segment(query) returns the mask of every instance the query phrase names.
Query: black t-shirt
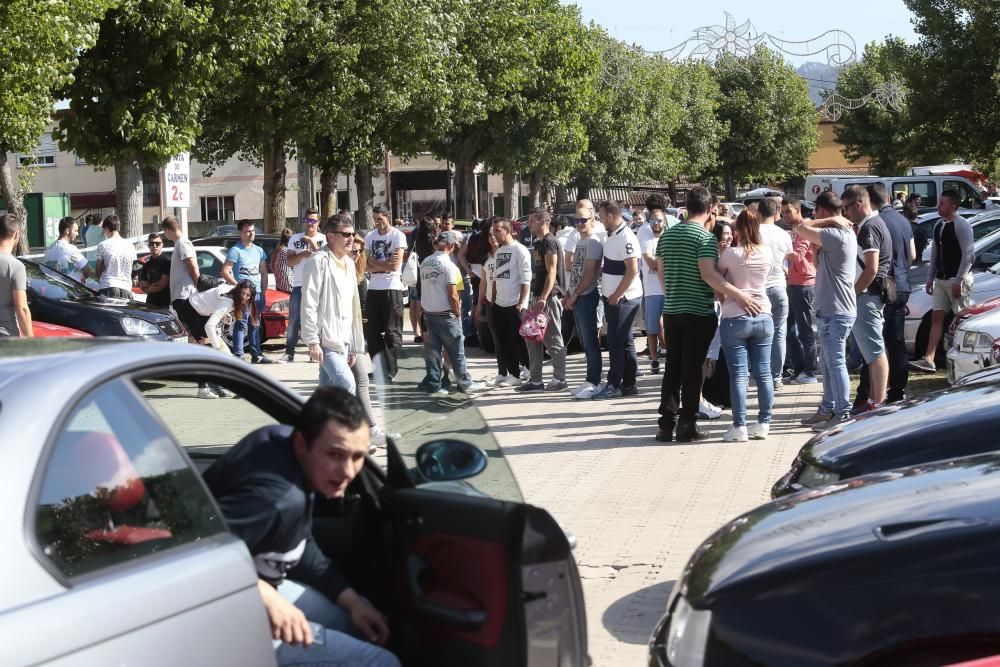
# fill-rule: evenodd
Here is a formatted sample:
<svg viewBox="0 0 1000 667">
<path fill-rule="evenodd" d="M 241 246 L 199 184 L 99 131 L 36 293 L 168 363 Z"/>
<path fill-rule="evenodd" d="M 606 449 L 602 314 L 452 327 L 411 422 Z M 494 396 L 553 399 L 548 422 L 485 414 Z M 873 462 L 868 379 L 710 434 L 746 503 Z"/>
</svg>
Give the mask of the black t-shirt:
<svg viewBox="0 0 1000 667">
<path fill-rule="evenodd" d="M 219 505 L 230 531 L 245 542 L 252 556 L 259 577 L 274 585 L 279 584 L 286 576 L 314 587 L 335 600 L 349 585 L 332 563 L 315 544 L 312 533 L 313 493 L 307 490 L 305 481 L 293 450 L 293 427 L 285 425 L 274 425 L 260 428 L 245 437 L 204 473 L 204 479 Z"/>
<path fill-rule="evenodd" d="M 162 276 L 170 274 L 171 260 L 169 256 L 162 254 L 157 257 L 150 256 L 140 269 L 139 276 L 140 281 L 144 281 L 153 284 L 160 280 Z M 168 284 L 167 288 L 159 292 L 153 293 L 147 295 L 146 303 L 152 305 L 165 307 L 170 305 L 170 290 Z"/>
<path fill-rule="evenodd" d="M 888 229 L 884 221 L 877 215 L 868 220 L 859 228 L 857 236 L 858 261 L 862 271 L 865 265 L 864 258 L 865 250 L 877 249 L 879 258 L 876 276 L 866 292 L 876 295 L 881 293 L 881 280 L 889 274 L 894 258 L 891 237 Z"/>
<path fill-rule="evenodd" d="M 531 293 L 534 297 L 540 295 L 548 276 L 548 268 L 545 262 L 545 257 L 550 254 L 555 254 L 557 258 L 555 288 L 552 293 L 559 293 L 562 287 L 563 267 L 564 260 L 562 251 L 557 239 L 553 234 L 549 233 L 544 237 L 535 241 L 532 247 L 532 280 Z"/>
</svg>

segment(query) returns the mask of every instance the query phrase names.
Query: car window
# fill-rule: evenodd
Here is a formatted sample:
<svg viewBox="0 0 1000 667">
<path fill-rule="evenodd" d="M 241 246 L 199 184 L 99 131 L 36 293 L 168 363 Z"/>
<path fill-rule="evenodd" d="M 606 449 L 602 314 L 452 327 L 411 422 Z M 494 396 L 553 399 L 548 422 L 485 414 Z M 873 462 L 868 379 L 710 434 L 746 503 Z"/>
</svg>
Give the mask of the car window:
<svg viewBox="0 0 1000 667">
<path fill-rule="evenodd" d="M 995 219 L 975 225 L 973 228 L 974 240 L 978 240 L 985 237 L 1000 228 L 1000 219 Z"/>
<path fill-rule="evenodd" d="M 24 262 L 29 290 L 34 292 L 41 296 L 55 300 L 69 300 L 73 301 L 91 298 L 95 296 L 94 292 L 85 286 L 67 277 L 60 273 L 32 262 Z"/>
<path fill-rule="evenodd" d="M 893 183 L 892 192 L 902 192 L 908 197 L 913 194 L 919 194 L 921 197 L 920 207 L 932 207 L 937 205 L 937 187 L 935 181 L 904 181 Z"/>
<path fill-rule="evenodd" d="M 221 270 L 222 264 L 219 260 L 213 253 L 205 251 L 196 251 L 199 273 L 214 277 L 219 277 Z"/>
<path fill-rule="evenodd" d="M 970 186 L 963 181 L 953 180 L 946 180 L 942 182 L 942 191 L 951 189 L 958 192 L 962 200 L 960 206 L 963 208 L 973 209 L 980 207 L 980 198 L 978 194 L 974 192 Z"/>
<path fill-rule="evenodd" d="M 117 380 L 101 385 L 79 402 L 58 436 L 52 455 L 44 467 L 35 521 L 35 534 L 44 556 L 64 575 L 72 577 L 123 563 L 226 531 L 201 481 L 172 440 L 124 382 Z"/>
</svg>

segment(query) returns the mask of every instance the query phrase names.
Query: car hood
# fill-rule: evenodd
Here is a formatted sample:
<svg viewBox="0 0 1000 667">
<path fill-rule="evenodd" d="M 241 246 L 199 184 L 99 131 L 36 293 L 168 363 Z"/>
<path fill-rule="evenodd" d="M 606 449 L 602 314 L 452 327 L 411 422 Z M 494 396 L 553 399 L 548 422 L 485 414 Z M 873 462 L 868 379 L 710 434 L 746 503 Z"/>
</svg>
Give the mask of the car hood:
<svg viewBox="0 0 1000 667">
<path fill-rule="evenodd" d="M 986 530 L 1000 532 L 1000 473 L 1000 453 L 952 460 L 870 475 L 777 499 L 733 520 L 707 539 L 694 553 L 684 571 L 680 592 L 698 608 L 708 608 L 725 595 L 778 595 L 808 588 L 814 592 L 846 584 L 863 585 L 872 571 L 882 576 L 888 570 L 873 565 L 884 559 L 898 567 L 899 576 L 919 576 L 940 555 L 958 553 L 951 543 L 974 544 L 969 535 Z"/>
<path fill-rule="evenodd" d="M 1000 443 L 983 437 L 984 429 L 1000 428 L 1000 383 L 955 387 L 884 407 L 831 430 L 816 435 L 804 445 L 799 454 L 801 460 L 849 476 L 996 450 L 1000 449 Z"/>
<path fill-rule="evenodd" d="M 164 308 L 150 305 L 137 301 L 128 301 L 121 299 L 111 299 L 103 297 L 94 297 L 72 301 L 74 303 L 125 316 L 133 317 L 156 323 L 172 320 L 174 316 Z"/>
</svg>

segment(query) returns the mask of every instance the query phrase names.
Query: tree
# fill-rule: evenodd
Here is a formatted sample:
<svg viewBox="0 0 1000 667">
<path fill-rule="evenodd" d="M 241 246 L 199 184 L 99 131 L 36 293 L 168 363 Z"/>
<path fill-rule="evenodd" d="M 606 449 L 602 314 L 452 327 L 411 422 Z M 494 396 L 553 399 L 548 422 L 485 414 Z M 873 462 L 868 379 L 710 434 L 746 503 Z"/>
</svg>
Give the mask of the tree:
<svg viewBox="0 0 1000 667">
<path fill-rule="evenodd" d="M 680 124 L 670 141 L 679 151 L 682 159 L 678 172 L 695 180 L 717 167 L 719 156 L 719 146 L 729 130 L 728 123 L 718 117 L 721 96 L 719 86 L 713 77 L 711 69 L 703 62 L 685 62 L 677 67 L 672 90 L 663 95 L 658 95 L 649 100 L 650 104 L 674 103 L 681 107 Z"/>
<path fill-rule="evenodd" d="M 844 156 L 853 161 L 869 158 L 874 174 L 899 174 L 915 164 L 914 153 L 914 135 L 910 120 L 907 102 L 898 110 L 881 105 L 869 103 L 857 109 L 845 111 L 834 131 L 836 140 L 843 145 Z M 862 99 L 894 78 L 903 86 L 907 72 L 912 68 L 909 48 L 901 38 L 891 37 L 881 43 L 873 43 L 866 46 L 861 60 L 842 69 L 838 76 L 836 93 L 849 99 Z"/>
<path fill-rule="evenodd" d="M 23 191 L 27 184 L 15 182 L 9 167 L 8 157 L 10 153 L 31 153 L 51 120 L 54 107 L 54 92 L 70 81 L 80 51 L 89 48 L 97 38 L 98 22 L 113 0 L 49 0 L 42 11 L 35 0 L 5 0 L 0 6 L 0 24 L 5 27 L 4 37 L 0 42 L 0 125 L 0 191 L 8 211 L 17 217 L 22 231 L 18 253 L 27 251 L 26 214 L 23 202 Z"/>
<path fill-rule="evenodd" d="M 103 17 L 96 45 L 82 53 L 73 80 L 61 93 L 70 100 L 70 113 L 62 117 L 58 133 L 61 145 L 76 152 L 95 167 L 114 167 L 116 176 L 116 207 L 124 236 L 135 236 L 142 232 L 142 167 L 160 168 L 175 154 L 190 149 L 201 129 L 199 115 L 203 102 L 216 94 L 215 85 L 231 59 L 250 58 L 281 39 L 280 33 L 258 30 L 271 15 L 282 11 L 283 3 L 263 0 L 125 0 Z"/>
<path fill-rule="evenodd" d="M 718 119 L 729 125 L 729 132 L 720 146 L 719 158 L 728 198 L 735 198 L 737 182 L 775 182 L 805 175 L 809 158 L 819 143 L 818 116 L 809 95 L 807 84 L 783 58 L 760 45 L 749 57 L 742 58 L 724 54 L 714 65 L 713 72 L 722 93 Z"/>
</svg>

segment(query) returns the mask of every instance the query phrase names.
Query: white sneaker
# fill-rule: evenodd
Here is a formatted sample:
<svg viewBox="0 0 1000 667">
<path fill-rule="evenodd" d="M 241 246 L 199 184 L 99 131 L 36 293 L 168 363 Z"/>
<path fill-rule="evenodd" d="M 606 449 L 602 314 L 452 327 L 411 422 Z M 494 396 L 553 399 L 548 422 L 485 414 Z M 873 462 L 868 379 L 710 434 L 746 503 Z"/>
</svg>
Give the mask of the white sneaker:
<svg viewBox="0 0 1000 667">
<path fill-rule="evenodd" d="M 202 399 L 217 399 L 218 397 L 208 386 L 199 388 L 197 394 L 197 398 Z"/>
<path fill-rule="evenodd" d="M 751 424 L 747 429 L 748 436 L 753 439 L 759 440 L 763 440 L 767 438 L 769 433 L 769 423 L 761 423 L 757 422 Z"/>
<path fill-rule="evenodd" d="M 521 380 L 513 375 L 503 376 L 503 379 L 497 382 L 496 386 L 505 387 L 515 387 L 521 385 Z"/>
<path fill-rule="evenodd" d="M 275 363 L 283 364 L 286 363 L 291 363 L 294 361 L 293 357 L 287 354 L 281 355 L 277 360 L 276 358 Z"/>
<path fill-rule="evenodd" d="M 448 389 L 441 388 L 436 391 L 430 393 L 431 396 L 445 397 L 449 395 Z"/>
<path fill-rule="evenodd" d="M 714 420 L 720 418 L 722 413 L 722 409 L 712 404 L 704 399 L 701 399 L 699 406 L 699 413 L 705 415 L 705 419 Z"/>
<path fill-rule="evenodd" d="M 745 426 L 736 426 L 734 425 L 724 434 L 722 440 L 725 442 L 748 442 L 748 428 Z"/>
<path fill-rule="evenodd" d="M 576 396 L 576 394 L 588 387 L 593 386 L 591 383 L 585 381 L 571 389 L 570 392 L 571 395 Z"/>
<path fill-rule="evenodd" d="M 528 368 L 524 366 L 520 366 L 520 380 L 523 382 L 528 382 L 530 379 L 530 372 Z"/>
<path fill-rule="evenodd" d="M 481 392 L 487 389 L 485 383 L 481 382 L 473 382 L 473 383 L 463 388 L 459 388 L 466 394 L 475 393 Z"/>
<path fill-rule="evenodd" d="M 583 400 L 590 399 L 599 391 L 598 387 L 590 383 L 586 383 L 586 385 L 580 390 L 572 394 L 575 398 Z"/>
<path fill-rule="evenodd" d="M 372 426 L 370 429 L 370 444 L 374 447 L 385 447 L 387 443 L 386 433 L 378 426 Z"/>
<path fill-rule="evenodd" d="M 484 381 L 485 385 L 490 387 L 499 386 L 503 386 L 502 383 L 505 380 L 506 376 L 497 374 L 494 378 L 490 378 Z"/>
</svg>

